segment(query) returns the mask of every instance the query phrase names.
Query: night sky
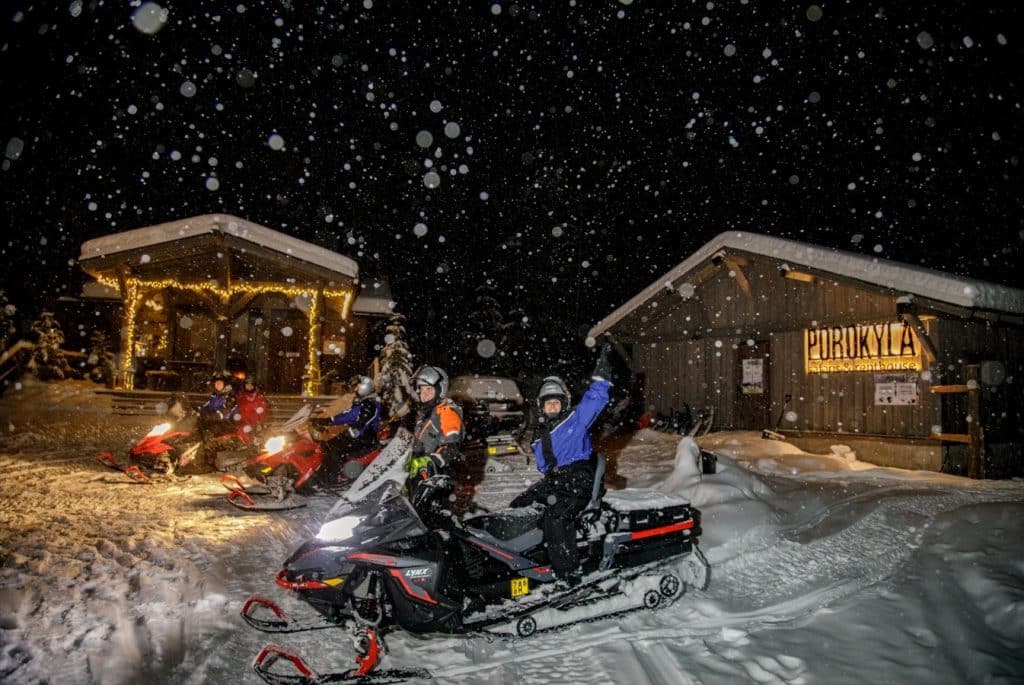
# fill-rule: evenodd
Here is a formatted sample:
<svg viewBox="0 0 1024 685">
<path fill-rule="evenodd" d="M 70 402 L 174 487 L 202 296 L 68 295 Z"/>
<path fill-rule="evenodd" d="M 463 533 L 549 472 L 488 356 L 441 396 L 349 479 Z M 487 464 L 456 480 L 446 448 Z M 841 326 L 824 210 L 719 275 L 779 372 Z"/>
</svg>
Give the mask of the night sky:
<svg viewBox="0 0 1024 685">
<path fill-rule="evenodd" d="M 228 212 L 354 257 L 367 277 L 386 276 L 409 323 L 412 351 L 468 367 L 475 361 L 456 352 L 487 336 L 525 365 L 575 353 L 564 344 L 724 230 L 758 231 L 1018 286 L 1024 231 L 1020 161 L 1024 120 L 1021 92 L 1024 11 L 1020 2 L 665 2 L 598 0 L 523 2 L 162 2 L 67 0 L 5 3 L 0 25 L 2 167 L 4 290 L 27 316 L 80 285 L 79 246 L 100 235 L 209 212 Z M 543 338 L 543 352 L 525 350 Z"/>
</svg>

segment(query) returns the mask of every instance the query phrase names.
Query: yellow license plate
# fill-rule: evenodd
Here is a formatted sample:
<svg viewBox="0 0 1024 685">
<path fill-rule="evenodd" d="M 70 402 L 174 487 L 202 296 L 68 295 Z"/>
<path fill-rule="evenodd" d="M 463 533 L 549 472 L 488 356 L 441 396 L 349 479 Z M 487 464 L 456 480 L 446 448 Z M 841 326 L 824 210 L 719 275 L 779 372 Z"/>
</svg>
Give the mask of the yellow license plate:
<svg viewBox="0 0 1024 685">
<path fill-rule="evenodd" d="M 529 582 L 528 578 L 523 577 L 512 579 L 510 583 L 511 597 L 515 598 L 529 593 Z"/>
</svg>

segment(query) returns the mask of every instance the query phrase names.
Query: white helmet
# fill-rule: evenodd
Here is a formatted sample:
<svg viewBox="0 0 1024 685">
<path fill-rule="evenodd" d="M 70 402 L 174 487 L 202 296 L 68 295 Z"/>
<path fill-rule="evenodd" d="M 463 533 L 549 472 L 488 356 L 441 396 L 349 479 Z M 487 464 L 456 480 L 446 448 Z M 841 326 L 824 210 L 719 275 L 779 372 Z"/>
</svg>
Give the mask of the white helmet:
<svg viewBox="0 0 1024 685">
<path fill-rule="evenodd" d="M 537 400 L 538 407 L 543 413 L 544 401 L 552 398 L 557 399 L 561 402 L 561 410 L 564 411 L 568 408 L 571 402 L 571 394 L 563 381 L 558 376 L 549 376 L 544 379 L 538 391 Z"/>
<path fill-rule="evenodd" d="M 355 391 L 357 397 L 366 397 L 373 394 L 374 390 L 374 384 L 372 379 L 367 376 L 359 376 Z"/>
<path fill-rule="evenodd" d="M 445 398 L 447 394 L 449 385 L 449 380 L 447 375 L 444 370 L 438 367 L 429 365 L 422 365 L 414 374 L 411 380 L 413 387 L 424 384 L 433 386 L 436 391 L 436 399 L 439 400 Z"/>
</svg>

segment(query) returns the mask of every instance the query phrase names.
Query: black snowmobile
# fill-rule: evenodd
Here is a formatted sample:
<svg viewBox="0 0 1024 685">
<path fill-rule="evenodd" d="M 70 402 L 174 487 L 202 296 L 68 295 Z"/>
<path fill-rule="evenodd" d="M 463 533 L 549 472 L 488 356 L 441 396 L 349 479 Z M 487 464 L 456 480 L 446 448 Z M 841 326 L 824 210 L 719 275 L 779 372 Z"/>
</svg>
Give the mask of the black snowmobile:
<svg viewBox="0 0 1024 685">
<path fill-rule="evenodd" d="M 344 673 L 316 674 L 299 656 L 273 644 L 264 648 L 253 663 L 256 671 L 267 683 L 386 682 L 430 675 L 421 670 L 374 670 L 383 654 L 382 634 L 399 629 L 417 633 L 486 633 L 525 637 L 543 631 L 639 608 L 654 609 L 672 602 L 684 593 L 688 585 L 705 588 L 711 571 L 697 544 L 700 533 L 700 512 L 682 499 L 651 490 L 627 490 L 602 496 L 603 460 L 598 461 L 593 500 L 577 521 L 577 542 L 583 561 L 584 580 L 574 587 L 556 581 L 543 548 L 538 508 L 515 509 L 469 518 L 462 523 L 426 495 L 413 507 L 396 482 L 377 476 L 377 485 L 358 501 L 348 498 L 331 510 L 340 513 L 288 558 L 276 579 L 277 585 L 295 592 L 320 615 L 304 622 L 292 621 L 275 602 L 260 596 L 249 597 L 241 613 L 248 624 L 267 632 L 291 632 L 337 626 L 354 630 L 358 666 Z M 273 665 L 284 660 L 302 675 L 283 673 Z"/>
</svg>

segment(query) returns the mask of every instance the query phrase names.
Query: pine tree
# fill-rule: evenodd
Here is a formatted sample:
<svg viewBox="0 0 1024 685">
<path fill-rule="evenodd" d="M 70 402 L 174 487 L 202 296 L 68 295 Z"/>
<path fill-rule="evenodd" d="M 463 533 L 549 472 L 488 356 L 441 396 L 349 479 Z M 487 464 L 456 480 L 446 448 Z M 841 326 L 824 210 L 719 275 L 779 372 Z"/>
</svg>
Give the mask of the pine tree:
<svg viewBox="0 0 1024 685">
<path fill-rule="evenodd" d="M 115 369 L 114 364 L 114 355 L 110 347 L 110 339 L 105 331 L 98 329 L 93 329 L 90 338 L 90 352 L 87 363 L 92 367 L 89 373 L 89 377 L 96 382 L 111 385 Z"/>
<path fill-rule="evenodd" d="M 410 397 L 409 383 L 412 372 L 412 357 L 405 340 L 405 316 L 394 312 L 388 321 L 386 328 L 385 345 L 381 353 L 382 399 L 388 407 L 391 416 L 399 414 Z"/>
<path fill-rule="evenodd" d="M 37 336 L 29 365 L 42 380 L 63 379 L 74 374 L 63 353 L 62 346 L 65 340 L 63 332 L 53 313 L 43 309 L 39 320 L 33 322 L 31 329 Z"/>
</svg>

